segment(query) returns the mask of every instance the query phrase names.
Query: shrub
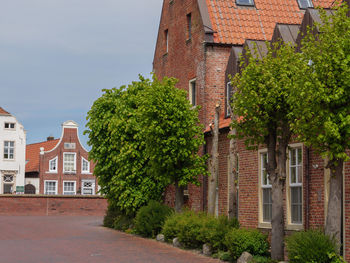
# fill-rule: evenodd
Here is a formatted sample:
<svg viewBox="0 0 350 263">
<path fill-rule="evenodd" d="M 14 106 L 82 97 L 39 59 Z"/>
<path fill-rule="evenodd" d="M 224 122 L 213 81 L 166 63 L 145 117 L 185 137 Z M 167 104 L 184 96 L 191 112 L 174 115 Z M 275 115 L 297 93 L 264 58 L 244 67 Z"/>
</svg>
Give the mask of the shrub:
<svg viewBox="0 0 350 263">
<path fill-rule="evenodd" d="M 129 215 L 121 214 L 122 215 L 118 215 L 114 220 L 113 224 L 113 228 L 120 231 L 125 231 L 130 228 L 132 228 L 133 224 L 134 217 L 133 215 Z"/>
<path fill-rule="evenodd" d="M 220 250 L 225 250 L 226 248 L 223 242 L 226 233 L 235 227 L 239 226 L 237 219 L 228 220 L 226 217 L 222 216 L 218 218 L 202 213 L 198 213 L 191 211 L 184 211 L 186 212 L 171 215 L 166 221 L 162 231 L 167 241 L 171 241 L 174 237 L 178 237 L 181 244 L 187 248 L 202 248 L 202 245 L 206 243 L 210 245 L 214 252 Z"/>
<path fill-rule="evenodd" d="M 165 219 L 171 214 L 172 210 L 171 208 L 158 202 L 154 201 L 150 201 L 148 205 L 143 207 L 138 211 L 134 222 L 135 232 L 140 235 L 146 237 L 154 237 L 161 232 Z"/>
<path fill-rule="evenodd" d="M 109 205 L 105 216 L 103 222 L 103 224 L 105 227 L 114 228 L 114 224 L 115 218 L 116 218 L 122 214 L 122 212 L 115 206 Z"/>
<path fill-rule="evenodd" d="M 323 263 L 338 262 L 342 262 L 339 256 L 337 256 L 337 248 L 335 240 L 326 235 L 322 231 L 316 230 L 310 230 L 308 231 L 297 232 L 290 236 L 286 238 L 286 245 L 290 262 L 295 262 L 299 263 L 308 262 Z"/>
<path fill-rule="evenodd" d="M 254 255 L 259 255 L 263 256 L 268 254 L 269 245 L 267 241 L 267 236 L 263 234 L 257 230 L 249 229 L 234 229 L 226 234 L 224 245 L 225 244 L 233 258 L 236 259 L 244 252 L 246 251 Z"/>
</svg>

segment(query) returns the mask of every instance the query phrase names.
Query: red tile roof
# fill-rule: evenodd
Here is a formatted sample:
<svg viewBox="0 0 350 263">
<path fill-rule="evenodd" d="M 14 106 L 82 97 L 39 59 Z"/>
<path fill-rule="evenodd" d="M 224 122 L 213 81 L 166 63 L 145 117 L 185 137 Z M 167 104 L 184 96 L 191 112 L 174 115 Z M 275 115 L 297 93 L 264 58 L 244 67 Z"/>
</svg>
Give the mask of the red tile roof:
<svg viewBox="0 0 350 263">
<path fill-rule="evenodd" d="M 231 122 L 231 118 L 229 117 L 230 118 L 225 118 L 225 114 L 223 111 L 220 115 L 219 120 L 219 129 L 221 129 L 229 127 L 229 126 Z M 211 131 L 210 126 L 207 126 L 204 132 L 206 133 Z"/>
<path fill-rule="evenodd" d="M 6 111 L 1 107 L 0 108 L 0 115 L 10 115 L 10 113 Z"/>
<path fill-rule="evenodd" d="M 56 140 L 52 140 L 38 143 L 30 144 L 26 146 L 26 162 L 27 160 L 25 172 L 39 172 L 39 166 L 40 148 L 43 147 L 45 151 L 48 151 L 52 149 L 56 146 L 59 141 L 59 139 L 54 139 Z"/>
<path fill-rule="evenodd" d="M 271 40 L 276 23 L 287 24 L 300 24 L 304 15 L 305 11 L 300 9 L 296 0 L 255 0 L 255 7 L 251 7 L 237 6 L 234 0 L 206 0 L 210 18 L 214 32 L 214 43 L 235 44 L 242 45 L 246 39 L 263 40 Z M 334 0 L 314 0 L 313 2 L 315 7 L 318 6 L 328 8 L 332 6 Z"/>
</svg>

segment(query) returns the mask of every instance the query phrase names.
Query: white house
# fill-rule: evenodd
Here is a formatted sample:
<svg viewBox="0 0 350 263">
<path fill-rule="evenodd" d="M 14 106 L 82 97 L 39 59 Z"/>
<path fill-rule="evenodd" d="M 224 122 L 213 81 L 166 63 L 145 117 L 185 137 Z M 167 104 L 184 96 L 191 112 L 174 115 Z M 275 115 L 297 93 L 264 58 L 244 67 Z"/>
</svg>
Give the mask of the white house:
<svg viewBox="0 0 350 263">
<path fill-rule="evenodd" d="M 22 124 L 20 124 L 14 116 L 0 107 L 0 194 L 5 194 L 24 193 L 25 164 L 26 133 Z"/>
</svg>

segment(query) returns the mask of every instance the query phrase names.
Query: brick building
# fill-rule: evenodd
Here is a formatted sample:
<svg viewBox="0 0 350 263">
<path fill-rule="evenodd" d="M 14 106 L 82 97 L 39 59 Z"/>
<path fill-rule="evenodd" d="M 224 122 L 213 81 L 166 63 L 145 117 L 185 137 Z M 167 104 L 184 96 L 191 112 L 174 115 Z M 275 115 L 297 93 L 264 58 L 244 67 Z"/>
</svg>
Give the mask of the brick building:
<svg viewBox="0 0 350 263">
<path fill-rule="evenodd" d="M 60 139 L 55 139 L 51 137 L 45 142 L 27 145 L 26 158 L 27 162 L 26 167 L 26 184 L 25 188 L 27 193 L 37 193 L 51 195 L 96 195 L 98 188 L 97 181 L 93 174 L 94 164 L 88 160 L 88 151 L 84 148 L 80 142 L 78 132 L 78 125 L 72 121 L 68 121 L 62 124 L 62 134 Z"/>
<path fill-rule="evenodd" d="M 206 127 L 213 122 L 216 103 L 220 102 L 222 111 L 220 119 L 219 152 L 219 173 L 217 210 L 219 214 L 230 214 L 232 208 L 229 190 L 232 186 L 227 182 L 232 182 L 228 176 L 229 139 L 227 137 L 229 130 L 230 117 L 227 108 L 230 91 L 228 75 L 238 72 L 238 60 L 245 47 L 252 49 L 255 43 L 261 56 L 266 52 L 265 41 L 275 41 L 279 39 L 297 45 L 300 41 L 299 31 L 305 31 L 307 26 L 319 20 L 318 12 L 308 7 L 319 6 L 327 9 L 333 4 L 333 0 L 306 1 L 298 0 L 275 1 L 259 0 L 224 0 L 220 1 L 208 0 L 164 0 L 153 65 L 154 71 L 158 78 L 166 76 L 174 77 L 179 79 L 177 87 L 188 91 L 190 101 L 195 105 L 201 105 L 199 116 L 202 124 Z M 312 150 L 296 142 L 290 145 L 289 153 L 287 182 L 285 196 L 285 229 L 290 231 L 324 226 L 329 192 L 329 170 L 324 168 L 324 160 Z M 238 193 L 238 208 L 235 212 L 242 226 L 269 230 L 271 226 L 271 187 L 265 173 L 266 151 L 263 147 L 258 151 L 247 151 L 242 141 L 238 141 L 239 174 Z M 350 261 L 350 162 L 344 165 L 344 204 L 343 233 L 346 259 Z M 196 210 L 206 210 L 207 202 L 207 179 L 201 177 L 202 187 L 188 186 L 189 206 Z M 206 144 L 202 152 L 211 152 L 211 129 L 205 128 Z M 167 204 L 174 204 L 174 194 L 171 186 L 165 196 Z"/>
</svg>

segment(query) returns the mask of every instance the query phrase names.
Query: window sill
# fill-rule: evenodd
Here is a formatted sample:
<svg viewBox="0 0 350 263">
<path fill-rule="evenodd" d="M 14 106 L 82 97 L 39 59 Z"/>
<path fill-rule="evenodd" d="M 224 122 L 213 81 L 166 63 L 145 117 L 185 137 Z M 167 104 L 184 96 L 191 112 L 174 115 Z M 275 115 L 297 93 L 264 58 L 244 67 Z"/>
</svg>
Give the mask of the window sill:
<svg viewBox="0 0 350 263">
<path fill-rule="evenodd" d="M 94 173 L 88 172 L 83 172 L 80 174 L 85 175 L 92 175 Z"/>
<path fill-rule="evenodd" d="M 304 228 L 303 224 L 289 224 L 286 226 L 286 230 L 299 231 L 304 230 Z"/>
<path fill-rule="evenodd" d="M 76 172 L 62 172 L 66 175 L 76 175 Z"/>
<path fill-rule="evenodd" d="M 272 228 L 271 223 L 265 222 L 259 222 L 258 227 L 259 228 L 267 229 L 271 229 Z"/>
<path fill-rule="evenodd" d="M 59 172 L 57 171 L 48 171 L 45 173 L 50 174 L 57 174 Z"/>
</svg>

